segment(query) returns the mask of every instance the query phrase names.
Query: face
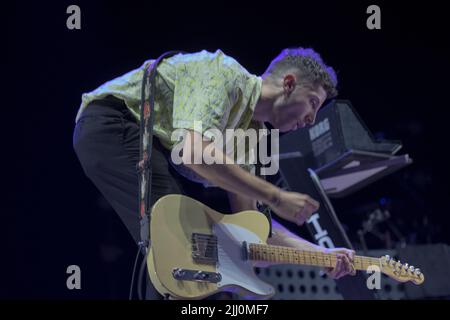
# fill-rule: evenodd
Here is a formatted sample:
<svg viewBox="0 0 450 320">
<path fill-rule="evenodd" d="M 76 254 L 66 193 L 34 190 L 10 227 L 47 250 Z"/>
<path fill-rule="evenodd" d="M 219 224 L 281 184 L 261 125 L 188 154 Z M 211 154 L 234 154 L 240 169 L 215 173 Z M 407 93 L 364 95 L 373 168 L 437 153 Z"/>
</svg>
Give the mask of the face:
<svg viewBox="0 0 450 320">
<path fill-rule="evenodd" d="M 293 131 L 306 126 L 314 124 L 317 113 L 327 97 L 326 93 L 322 86 L 314 88 L 311 86 L 295 85 L 295 77 L 293 83 L 289 83 L 285 77 L 284 86 L 284 93 L 274 104 L 274 112 L 272 116 L 272 125 L 282 132 L 286 132 Z"/>
</svg>

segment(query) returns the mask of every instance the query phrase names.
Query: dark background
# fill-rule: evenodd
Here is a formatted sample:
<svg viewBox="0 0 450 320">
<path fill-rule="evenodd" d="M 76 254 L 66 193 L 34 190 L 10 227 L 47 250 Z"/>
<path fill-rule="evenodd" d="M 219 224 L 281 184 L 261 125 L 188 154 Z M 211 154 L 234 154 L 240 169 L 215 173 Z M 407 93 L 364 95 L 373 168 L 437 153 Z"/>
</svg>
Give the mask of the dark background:
<svg viewBox="0 0 450 320">
<path fill-rule="evenodd" d="M 249 2 L 211 1 L 207 2 L 129 1 L 124 2 L 100 1 L 19 2 L 2 7 L 2 30 L 7 32 L 2 39 L 7 56 L 1 63 L 6 73 L 7 90 L 3 92 L 3 181 L 1 211 L 2 241 L 0 298 L 61 298 L 66 299 L 127 298 L 135 247 L 120 221 L 83 172 L 72 148 L 72 130 L 82 94 L 113 78 L 141 65 L 143 61 L 171 50 L 194 51 L 219 49 L 238 60 L 249 72 L 260 75 L 272 60 L 283 48 L 295 46 L 313 47 L 338 71 L 340 98 L 349 99 L 367 125 L 377 137 L 403 140 L 404 147 L 401 153 L 407 153 L 415 160 L 412 165 L 371 185 L 347 198 L 332 202 L 357 247 L 355 232 L 370 210 L 384 204 L 392 214 L 391 222 L 399 228 L 410 244 L 449 242 L 447 201 L 450 194 L 446 185 L 448 108 L 449 56 L 445 19 L 446 11 L 431 2 L 385 1 L 304 1 Z M 66 267 L 73 264 L 80 265 L 82 272 L 82 290 L 66 290 Z M 382 30 L 366 29 L 366 7 L 374 3 L 381 7 Z M 81 30 L 68 30 L 66 8 L 73 3 L 81 7 Z M 387 244 L 370 238 L 369 248 L 385 248 Z"/>
</svg>

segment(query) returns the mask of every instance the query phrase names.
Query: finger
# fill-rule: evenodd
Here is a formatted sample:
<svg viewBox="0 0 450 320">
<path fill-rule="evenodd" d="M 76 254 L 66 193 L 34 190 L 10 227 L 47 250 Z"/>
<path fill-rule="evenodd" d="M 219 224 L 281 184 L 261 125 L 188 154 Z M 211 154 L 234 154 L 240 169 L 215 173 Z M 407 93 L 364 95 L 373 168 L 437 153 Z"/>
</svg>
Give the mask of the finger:
<svg viewBox="0 0 450 320">
<path fill-rule="evenodd" d="M 307 204 L 314 205 L 312 206 L 317 205 L 317 200 L 316 202 L 313 198 L 306 194 L 300 194 L 300 198 L 305 202 L 305 206 Z"/>
<path fill-rule="evenodd" d="M 343 252 L 344 262 L 346 273 L 353 273 L 354 271 L 354 264 L 353 266 L 354 258 L 354 251 L 352 250 L 345 249 Z"/>
<path fill-rule="evenodd" d="M 346 265 L 345 267 L 343 255 L 338 253 L 337 256 L 337 262 L 335 267 L 332 273 L 333 275 L 333 279 L 338 279 L 343 276 L 344 273 L 345 275 L 345 271 Z"/>
<path fill-rule="evenodd" d="M 295 218 L 296 222 L 296 223 L 298 226 L 302 226 L 305 222 L 306 221 L 302 215 L 301 214 L 297 214 Z"/>
<path fill-rule="evenodd" d="M 342 257 L 343 257 L 343 271 L 344 275 L 350 273 L 351 273 L 352 269 L 351 263 L 349 258 L 348 256 L 344 254 Z"/>
<path fill-rule="evenodd" d="M 305 203 L 305 205 L 301 211 L 300 214 L 303 218 L 305 221 L 309 219 L 312 214 L 315 211 L 313 206 L 308 203 Z"/>
<path fill-rule="evenodd" d="M 352 269 L 350 274 L 353 276 L 357 275 L 356 274 L 356 270 L 354 265 L 355 261 L 355 252 L 354 250 L 350 250 L 351 260 L 351 267 Z"/>
<path fill-rule="evenodd" d="M 348 272 L 347 268 L 344 263 L 345 262 L 342 262 L 342 266 L 341 270 L 337 273 L 336 278 L 337 279 L 341 278 L 348 274 Z"/>
<path fill-rule="evenodd" d="M 331 274 L 333 269 L 334 268 L 323 268 L 323 269 L 325 273 L 328 277 L 332 278 Z"/>
<path fill-rule="evenodd" d="M 354 260 L 355 252 L 354 250 L 350 250 L 346 249 L 344 253 L 345 253 L 345 254 L 348 258 L 350 261 L 351 262 L 355 261 Z"/>
<path fill-rule="evenodd" d="M 308 195 L 305 195 L 305 196 L 304 200 L 316 210 L 320 207 L 320 203 Z"/>
<path fill-rule="evenodd" d="M 333 268 L 325 267 L 324 269 L 325 273 L 330 274 L 332 272 Z"/>
<path fill-rule="evenodd" d="M 343 255 L 342 253 L 342 258 L 345 266 L 351 265 L 350 264 L 350 259 L 348 255 L 344 253 Z"/>
<path fill-rule="evenodd" d="M 306 220 L 303 214 L 304 208 L 303 209 L 297 212 L 294 218 L 295 218 L 295 222 L 300 226 L 303 225 Z"/>
<path fill-rule="evenodd" d="M 350 267 L 349 266 L 350 264 L 348 258 L 344 255 L 342 255 L 341 258 L 341 267 L 339 271 L 338 272 L 338 278 L 339 278 L 345 275 L 349 272 Z"/>
<path fill-rule="evenodd" d="M 334 268 L 331 272 L 330 275 L 333 279 L 336 279 L 337 275 L 339 274 L 341 269 L 342 269 L 342 261 L 340 257 L 338 256 L 336 264 Z"/>
<path fill-rule="evenodd" d="M 344 268 L 344 266 L 336 275 L 336 279 L 340 279 L 341 278 L 347 274 Z"/>
<path fill-rule="evenodd" d="M 355 251 L 354 250 L 350 250 L 351 262 L 354 262 L 355 256 Z"/>
<path fill-rule="evenodd" d="M 336 266 L 334 268 L 330 268 L 329 272 L 327 274 L 330 278 L 334 279 L 336 267 L 338 263 L 338 262 L 337 260 Z"/>
<path fill-rule="evenodd" d="M 355 255 L 355 251 L 354 250 L 350 250 L 345 248 L 337 248 L 336 251 L 338 254 L 342 254 L 346 256 L 350 261 L 351 262 L 355 261 L 354 260 Z"/>
<path fill-rule="evenodd" d="M 314 199 L 310 197 L 309 198 L 309 202 L 314 208 L 314 210 L 318 210 L 320 206 L 320 203 Z"/>
<path fill-rule="evenodd" d="M 306 202 L 305 205 L 300 213 L 303 217 L 304 220 L 307 221 L 315 211 L 315 208 L 310 204 Z"/>
<path fill-rule="evenodd" d="M 356 274 L 356 270 L 353 262 L 353 260 L 350 266 L 351 267 L 350 274 L 353 276 L 357 275 Z"/>
</svg>

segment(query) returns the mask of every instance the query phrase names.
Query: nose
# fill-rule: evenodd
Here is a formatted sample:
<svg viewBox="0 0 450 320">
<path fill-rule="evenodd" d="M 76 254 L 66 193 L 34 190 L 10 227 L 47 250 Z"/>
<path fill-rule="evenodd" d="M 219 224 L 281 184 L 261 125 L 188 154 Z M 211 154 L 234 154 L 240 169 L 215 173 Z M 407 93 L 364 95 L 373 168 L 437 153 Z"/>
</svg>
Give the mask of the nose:
<svg viewBox="0 0 450 320">
<path fill-rule="evenodd" d="M 316 117 L 316 113 L 311 113 L 313 114 L 308 114 L 305 118 L 305 123 L 308 125 L 313 125 L 315 122 Z"/>
</svg>

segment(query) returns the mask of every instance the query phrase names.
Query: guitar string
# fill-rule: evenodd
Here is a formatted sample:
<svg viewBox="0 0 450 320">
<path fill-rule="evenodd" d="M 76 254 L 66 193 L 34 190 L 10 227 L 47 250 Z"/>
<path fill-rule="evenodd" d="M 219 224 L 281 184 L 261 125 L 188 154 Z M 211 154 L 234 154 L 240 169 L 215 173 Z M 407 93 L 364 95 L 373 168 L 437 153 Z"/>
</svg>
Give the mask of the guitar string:
<svg viewBox="0 0 450 320">
<path fill-rule="evenodd" d="M 313 264 L 312 260 L 316 258 L 316 262 L 321 262 L 318 266 L 327 266 L 324 260 L 328 260 L 330 266 L 335 265 L 337 258 L 337 254 L 329 254 L 318 252 L 304 250 L 300 250 L 286 247 L 255 244 L 249 244 L 250 251 L 250 255 L 258 258 L 253 260 L 273 261 L 278 262 L 278 259 L 268 258 L 267 255 L 282 255 L 282 260 L 288 262 L 299 259 L 305 262 L 309 259 L 311 264 Z M 372 265 L 379 265 L 382 270 L 381 258 L 359 256 L 355 256 L 353 263 L 362 269 L 366 269 Z M 217 249 L 217 240 L 207 235 L 199 235 L 194 238 L 200 240 L 207 240 L 207 244 L 204 246 L 205 250 L 212 250 Z M 198 244 L 193 242 L 192 244 Z M 392 266 L 389 266 L 392 270 Z M 419 277 L 421 276 L 413 275 Z"/>
<path fill-rule="evenodd" d="M 250 244 L 250 255 L 283 255 L 284 260 L 288 261 L 293 260 L 299 260 L 294 256 L 299 256 L 300 260 L 306 261 L 308 258 L 311 262 L 315 259 L 320 262 L 321 260 L 321 265 L 326 265 L 325 260 L 330 260 L 333 265 L 336 263 L 337 258 L 337 254 L 327 254 L 319 252 L 300 250 L 292 248 L 287 248 L 274 246 L 265 248 L 261 245 L 255 244 Z M 381 265 L 381 259 L 372 257 L 355 256 L 354 264 L 358 265 L 362 268 L 366 269 L 365 265 L 366 266 L 375 265 Z M 203 248 L 206 250 L 213 250 L 217 248 L 217 240 L 210 240 Z M 260 257 L 267 260 L 276 261 L 278 260 L 266 257 Z M 254 252 L 255 248 L 258 252 Z M 198 243 L 193 243 L 193 245 L 196 244 L 198 245 Z"/>
</svg>

